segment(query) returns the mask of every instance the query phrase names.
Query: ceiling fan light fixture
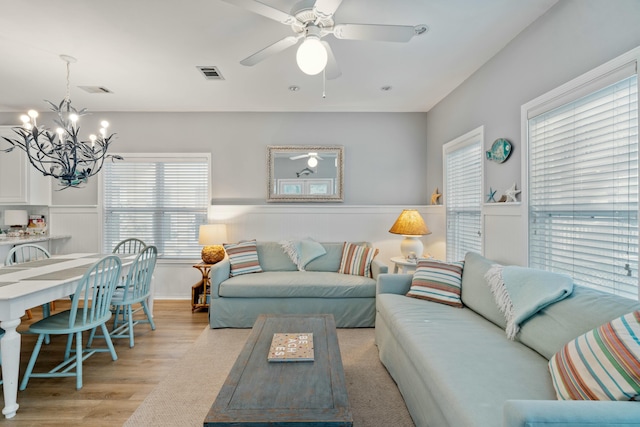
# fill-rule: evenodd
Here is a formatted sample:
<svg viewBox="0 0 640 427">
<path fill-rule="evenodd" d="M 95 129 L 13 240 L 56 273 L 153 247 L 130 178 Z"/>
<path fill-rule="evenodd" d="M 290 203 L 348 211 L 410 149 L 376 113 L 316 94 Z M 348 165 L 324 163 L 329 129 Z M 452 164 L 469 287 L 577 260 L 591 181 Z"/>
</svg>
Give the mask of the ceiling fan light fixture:
<svg viewBox="0 0 640 427">
<path fill-rule="evenodd" d="M 321 72 L 326 67 L 328 59 L 328 55 L 326 49 L 318 37 L 308 35 L 298 49 L 296 56 L 296 60 L 299 67 L 305 74 L 311 75 L 315 75 Z"/>
<path fill-rule="evenodd" d="M 318 161 L 316 157 L 309 157 L 308 162 L 307 162 L 309 167 L 316 167 L 318 165 Z"/>
</svg>

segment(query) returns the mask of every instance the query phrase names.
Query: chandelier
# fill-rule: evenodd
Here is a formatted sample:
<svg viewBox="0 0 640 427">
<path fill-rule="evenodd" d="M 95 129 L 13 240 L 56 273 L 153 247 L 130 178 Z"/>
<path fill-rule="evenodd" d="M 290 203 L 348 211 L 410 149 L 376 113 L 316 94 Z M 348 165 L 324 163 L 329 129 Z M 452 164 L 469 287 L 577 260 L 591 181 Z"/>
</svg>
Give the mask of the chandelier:
<svg viewBox="0 0 640 427">
<path fill-rule="evenodd" d="M 58 105 L 46 100 L 58 117 L 54 122 L 58 126 L 54 132 L 37 124 L 38 111 L 31 110 L 20 118 L 24 125 L 11 129 L 20 137 L 16 139 L 3 137 L 12 146 L 2 151 L 9 152 L 17 147 L 25 152 L 30 163 L 34 167 L 45 176 L 51 176 L 58 180 L 63 189 L 70 187 L 78 187 L 100 171 L 106 159 L 117 160 L 123 160 L 121 156 L 106 154 L 114 134 L 107 135 L 108 122 L 103 120 L 98 135 L 92 134 L 88 136 L 88 140 L 82 141 L 79 136 L 79 118 L 87 113 L 86 109 L 78 110 L 71 105 L 70 94 L 70 63 L 75 63 L 76 59 L 66 55 L 60 55 L 61 59 L 66 62 L 66 96 Z"/>
</svg>

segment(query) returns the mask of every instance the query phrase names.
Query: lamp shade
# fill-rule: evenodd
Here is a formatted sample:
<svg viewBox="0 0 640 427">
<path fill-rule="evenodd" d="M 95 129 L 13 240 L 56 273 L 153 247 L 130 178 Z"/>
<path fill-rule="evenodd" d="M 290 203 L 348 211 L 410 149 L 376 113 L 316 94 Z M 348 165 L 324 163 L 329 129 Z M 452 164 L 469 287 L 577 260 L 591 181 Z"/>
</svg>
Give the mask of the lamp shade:
<svg viewBox="0 0 640 427">
<path fill-rule="evenodd" d="M 25 210 L 4 210 L 4 221 L 5 225 L 12 226 L 24 226 L 28 225 L 28 212 Z"/>
<path fill-rule="evenodd" d="M 432 234 L 418 211 L 414 209 L 404 209 L 388 232 L 401 235 L 418 236 Z"/>
<path fill-rule="evenodd" d="M 208 224 L 199 226 L 199 244 L 206 245 L 211 245 L 220 244 L 227 241 L 227 229 L 225 224 Z"/>
</svg>

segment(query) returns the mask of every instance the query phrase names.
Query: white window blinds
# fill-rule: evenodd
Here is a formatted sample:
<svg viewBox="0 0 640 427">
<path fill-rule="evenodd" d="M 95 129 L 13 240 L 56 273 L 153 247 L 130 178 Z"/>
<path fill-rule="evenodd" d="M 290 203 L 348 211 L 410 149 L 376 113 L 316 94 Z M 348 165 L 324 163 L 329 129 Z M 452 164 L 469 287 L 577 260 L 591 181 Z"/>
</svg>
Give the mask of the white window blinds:
<svg viewBox="0 0 640 427">
<path fill-rule="evenodd" d="M 625 78 L 618 75 L 615 83 L 603 79 L 594 83 L 586 95 L 584 85 L 578 89 L 581 96 L 577 99 L 569 94 L 569 102 L 533 116 L 529 114 L 528 126 L 529 166 L 529 266 L 569 274 L 577 283 L 634 299 L 638 297 L 638 85 L 635 67 L 625 67 L 634 74 Z"/>
<path fill-rule="evenodd" d="M 481 214 L 482 192 L 482 155 L 480 135 L 474 135 L 470 141 L 458 145 L 455 140 L 446 145 L 444 150 L 445 160 L 445 197 L 447 230 L 446 235 L 446 244 L 447 260 L 452 261 L 462 260 L 468 251 L 481 252 Z"/>
<path fill-rule="evenodd" d="M 207 156 L 178 158 L 140 158 L 129 156 L 123 161 L 105 163 L 103 181 L 104 206 L 103 245 L 104 252 L 110 252 L 115 245 L 122 240 L 131 237 L 136 237 L 151 245 L 155 245 L 163 258 L 178 259 L 199 259 L 201 248 L 198 243 L 198 226 L 207 222 L 207 207 L 209 203 L 209 161 Z"/>
</svg>

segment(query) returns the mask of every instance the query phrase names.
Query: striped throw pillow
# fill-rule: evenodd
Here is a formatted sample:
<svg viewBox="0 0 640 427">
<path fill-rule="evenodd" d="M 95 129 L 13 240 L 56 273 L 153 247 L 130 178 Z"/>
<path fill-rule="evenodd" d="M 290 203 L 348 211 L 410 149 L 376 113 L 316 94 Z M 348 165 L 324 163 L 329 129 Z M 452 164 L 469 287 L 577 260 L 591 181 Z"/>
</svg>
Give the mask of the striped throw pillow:
<svg viewBox="0 0 640 427">
<path fill-rule="evenodd" d="M 341 261 L 338 273 L 368 277 L 372 277 L 371 269 L 370 265 L 374 258 L 378 254 L 378 249 L 371 248 L 366 246 L 344 242 Z"/>
<path fill-rule="evenodd" d="M 549 367 L 558 400 L 606 400 L 627 401 L 640 395 L 640 310 L 625 315 L 584 334 L 568 343 L 550 359 Z"/>
<path fill-rule="evenodd" d="M 461 300 L 461 292 L 462 274 L 464 265 L 464 261 L 454 262 L 445 262 L 432 259 L 419 259 L 417 265 L 410 288 L 406 296 L 421 299 L 423 299 L 457 307 L 463 307 Z"/>
<path fill-rule="evenodd" d="M 228 256 L 230 263 L 230 275 L 231 277 L 249 273 L 257 273 L 262 272 L 261 265 L 260 267 L 257 251 L 256 240 L 251 240 L 249 241 L 244 241 L 234 244 L 223 244 Z"/>
</svg>

